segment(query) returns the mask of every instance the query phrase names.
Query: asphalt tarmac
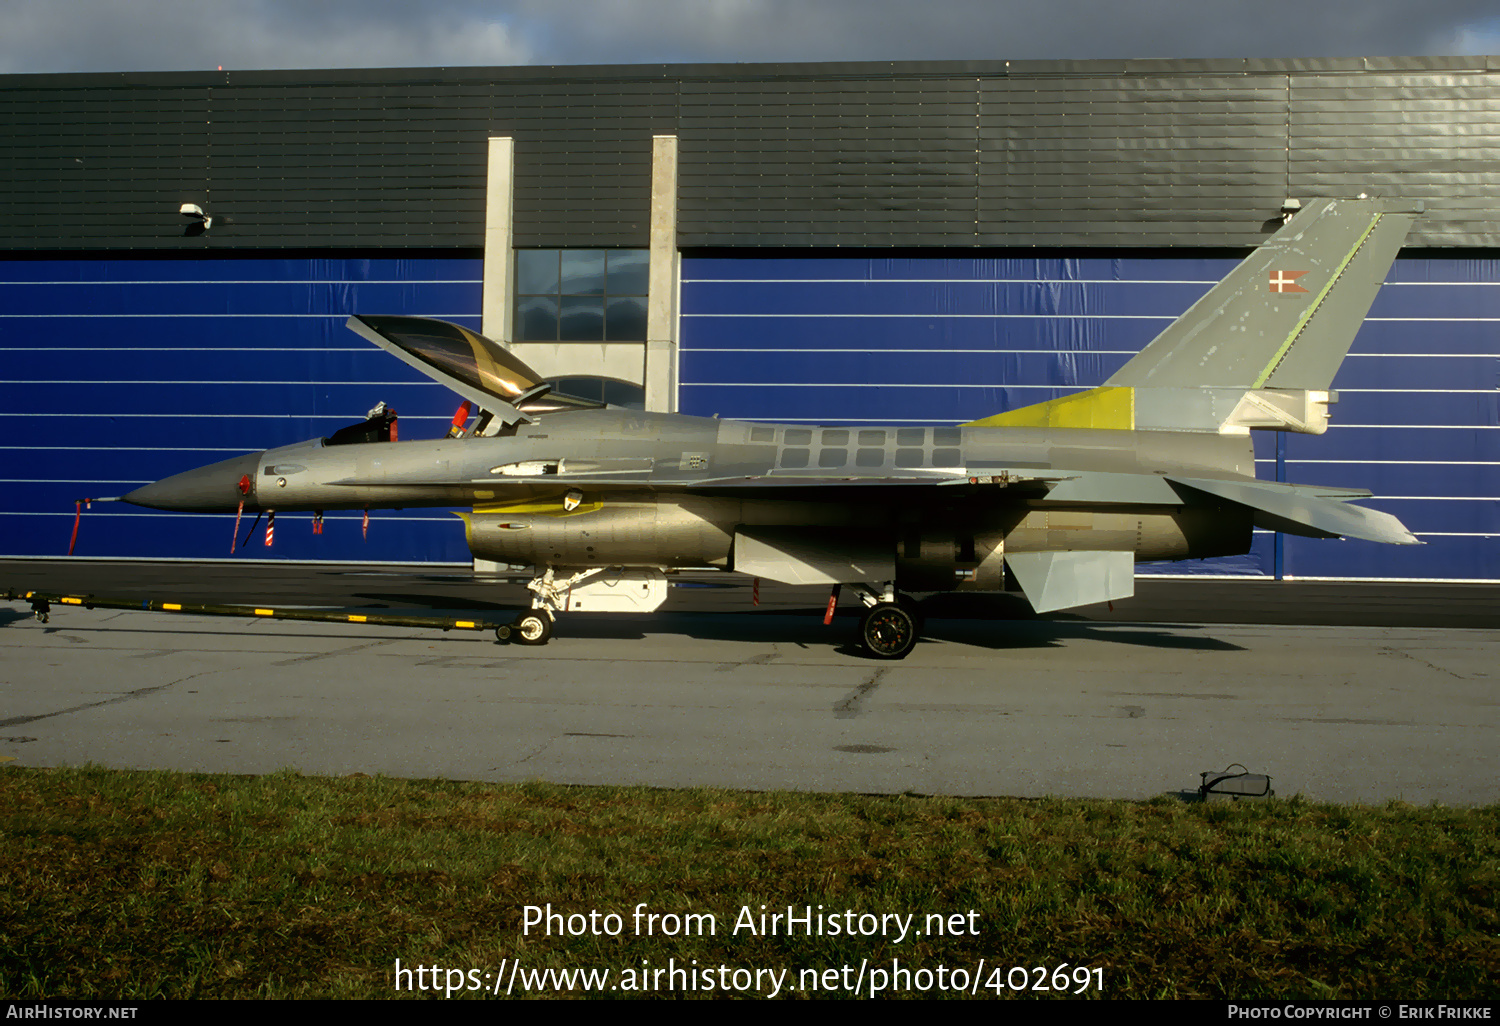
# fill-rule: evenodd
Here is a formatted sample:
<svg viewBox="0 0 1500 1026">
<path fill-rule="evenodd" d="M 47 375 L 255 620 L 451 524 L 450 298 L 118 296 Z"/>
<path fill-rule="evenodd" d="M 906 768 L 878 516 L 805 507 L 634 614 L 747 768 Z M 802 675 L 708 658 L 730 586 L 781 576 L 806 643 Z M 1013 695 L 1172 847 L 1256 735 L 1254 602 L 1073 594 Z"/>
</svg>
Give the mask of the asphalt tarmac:
<svg viewBox="0 0 1500 1026">
<path fill-rule="evenodd" d="M 0 603 L 0 759 L 33 766 L 76 764 L 257 773 L 289 767 L 316 774 L 379 773 L 405 777 L 940 794 L 1133 798 L 1193 793 L 1203 772 L 1237 763 L 1270 776 L 1276 793 L 1329 801 L 1488 804 L 1500 800 L 1500 586 L 1333 584 L 1313 582 L 1142 581 L 1136 599 L 1039 620 L 1017 596 L 928 599 L 925 639 L 903 662 L 872 661 L 853 645 L 856 603 L 846 600 L 832 626 L 822 625 L 823 590 L 762 585 L 760 608 L 731 576 L 681 575 L 666 607 L 653 616 L 566 615 L 547 647 L 500 646 L 487 634 L 55 607 L 46 625 L 33 619 L 25 602 Z M 205 602 L 291 603 L 361 610 L 486 610 L 492 620 L 523 604 L 520 584 L 474 580 L 466 568 L 0 560 L 0 587 Z"/>
</svg>

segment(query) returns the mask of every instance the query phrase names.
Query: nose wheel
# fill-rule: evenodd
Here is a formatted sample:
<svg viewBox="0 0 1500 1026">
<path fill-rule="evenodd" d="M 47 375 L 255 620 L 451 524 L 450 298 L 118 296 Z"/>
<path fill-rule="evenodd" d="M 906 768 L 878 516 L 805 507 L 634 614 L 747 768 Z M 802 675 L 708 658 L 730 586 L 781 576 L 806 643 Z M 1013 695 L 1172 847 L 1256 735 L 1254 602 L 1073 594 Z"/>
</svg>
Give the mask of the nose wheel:
<svg viewBox="0 0 1500 1026">
<path fill-rule="evenodd" d="M 880 602 L 867 610 L 860 620 L 860 640 L 868 652 L 877 659 L 902 659 L 910 652 L 917 642 L 919 630 L 915 617 L 906 606 L 893 602 Z"/>
<path fill-rule="evenodd" d="M 513 624 L 511 636 L 511 640 L 519 644 L 539 646 L 546 644 L 552 634 L 552 620 L 545 610 L 532 610 L 521 615 Z"/>
<path fill-rule="evenodd" d="M 496 627 L 495 632 L 497 642 L 537 646 L 546 644 L 552 635 L 553 627 L 552 619 L 545 610 L 533 610 L 521 614 L 512 624 L 503 624 Z"/>
</svg>

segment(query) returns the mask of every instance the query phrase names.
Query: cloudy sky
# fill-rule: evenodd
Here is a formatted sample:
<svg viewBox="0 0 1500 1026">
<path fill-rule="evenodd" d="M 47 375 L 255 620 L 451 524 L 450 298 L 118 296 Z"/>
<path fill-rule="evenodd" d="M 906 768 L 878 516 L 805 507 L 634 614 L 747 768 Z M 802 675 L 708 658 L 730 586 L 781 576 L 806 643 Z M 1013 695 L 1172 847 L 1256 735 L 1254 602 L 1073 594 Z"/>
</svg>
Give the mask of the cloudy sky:
<svg viewBox="0 0 1500 1026">
<path fill-rule="evenodd" d="M 0 73 L 206 69 L 313 68 L 605 63 L 1166 57 L 1457 55 L 1500 53 L 1500 5 L 1491 0 L 1175 0 L 422 0 L 0 0 Z"/>
</svg>

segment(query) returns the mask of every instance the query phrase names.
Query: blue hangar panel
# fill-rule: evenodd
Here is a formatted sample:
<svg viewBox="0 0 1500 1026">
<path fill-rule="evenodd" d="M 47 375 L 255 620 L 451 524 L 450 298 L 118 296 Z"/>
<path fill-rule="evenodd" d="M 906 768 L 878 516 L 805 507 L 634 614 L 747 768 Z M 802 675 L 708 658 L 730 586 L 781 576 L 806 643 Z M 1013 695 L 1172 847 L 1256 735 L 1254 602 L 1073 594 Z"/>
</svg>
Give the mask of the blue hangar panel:
<svg viewBox="0 0 1500 1026">
<path fill-rule="evenodd" d="M 720 417 L 836 424 L 870 423 L 954 424 L 1099 385 L 1234 267 L 1235 260 L 1137 254 L 1080 258 L 866 255 L 684 255 L 679 396 L 683 412 Z M 1277 434 L 1254 432 L 1261 477 L 1371 489 L 1376 497 L 1365 504 L 1398 515 L 1427 544 L 1405 547 L 1283 537 L 1282 571 L 1296 577 L 1500 580 L 1500 321 L 1500 260 L 1406 255 L 1398 259 L 1334 384 L 1341 397 L 1327 435 L 1287 435 L 1278 460 Z M 1162 566 L 1162 572 L 1273 573 L 1275 536 L 1259 531 L 1249 557 Z"/>
<path fill-rule="evenodd" d="M 8 366 L 0 395 L 0 555 L 59 556 L 66 552 L 77 498 L 125 493 L 138 485 L 245 452 L 331 434 L 383 400 L 398 411 L 401 438 L 440 437 L 459 402 L 451 392 L 362 340 L 343 326 L 351 312 L 438 316 L 479 328 L 481 261 L 458 259 L 173 259 L 0 261 L 0 342 Z M 273 548 L 265 548 L 260 530 L 237 558 L 324 559 L 387 561 L 468 561 L 461 522 L 443 509 L 373 512 L 368 542 L 362 540 L 360 512 L 330 512 L 322 535 L 313 535 L 308 514 L 278 516 Z M 234 518 L 147 510 L 120 504 L 96 504 L 84 515 L 77 547 L 79 556 L 229 558 Z"/>
</svg>

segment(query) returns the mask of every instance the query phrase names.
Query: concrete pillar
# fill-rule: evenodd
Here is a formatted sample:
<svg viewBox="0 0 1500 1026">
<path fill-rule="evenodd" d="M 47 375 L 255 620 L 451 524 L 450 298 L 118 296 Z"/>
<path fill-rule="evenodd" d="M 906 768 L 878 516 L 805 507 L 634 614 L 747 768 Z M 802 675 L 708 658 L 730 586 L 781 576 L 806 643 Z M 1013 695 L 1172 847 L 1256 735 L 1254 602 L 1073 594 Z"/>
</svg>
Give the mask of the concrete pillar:
<svg viewBox="0 0 1500 1026">
<path fill-rule="evenodd" d="M 482 317 L 481 334 L 508 346 L 513 339 L 513 297 L 514 141 L 509 137 L 490 137 L 488 141 L 488 158 L 482 294 Z"/>
<path fill-rule="evenodd" d="M 678 138 L 673 135 L 656 135 L 653 140 L 648 308 L 645 365 L 645 406 L 648 411 L 675 412 L 677 408 L 677 344 L 679 276 L 680 261 L 676 243 Z"/>
</svg>

